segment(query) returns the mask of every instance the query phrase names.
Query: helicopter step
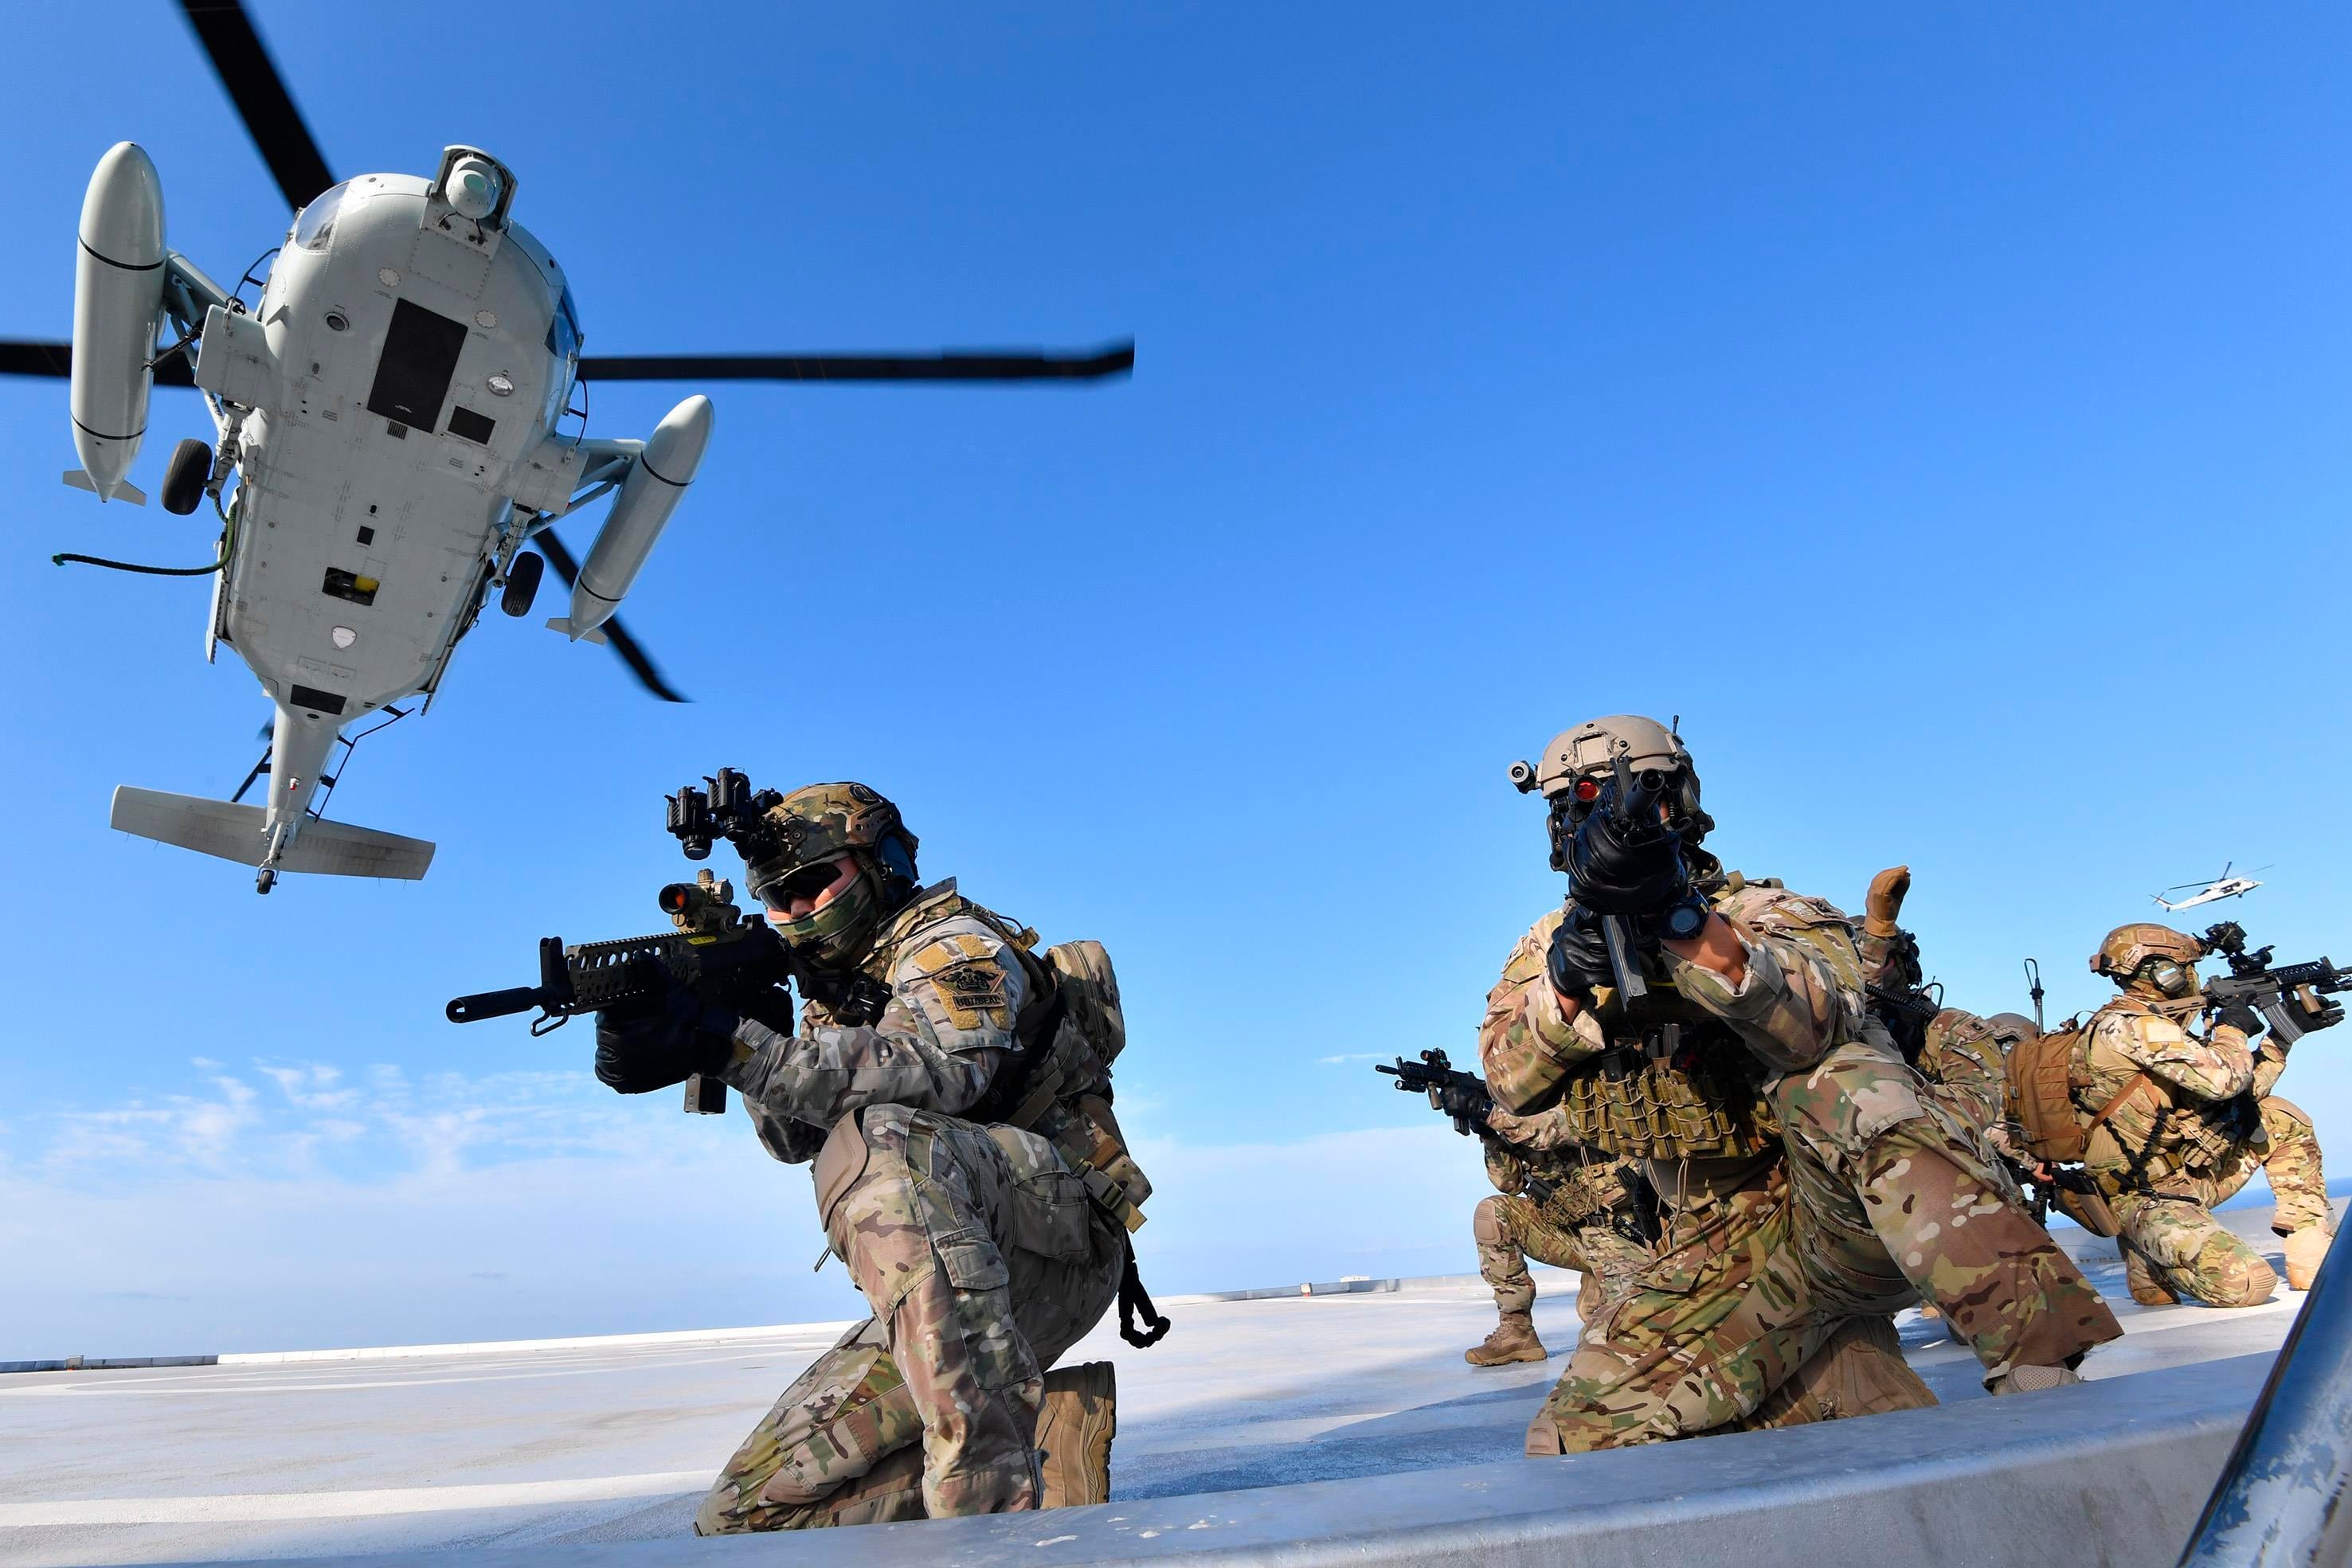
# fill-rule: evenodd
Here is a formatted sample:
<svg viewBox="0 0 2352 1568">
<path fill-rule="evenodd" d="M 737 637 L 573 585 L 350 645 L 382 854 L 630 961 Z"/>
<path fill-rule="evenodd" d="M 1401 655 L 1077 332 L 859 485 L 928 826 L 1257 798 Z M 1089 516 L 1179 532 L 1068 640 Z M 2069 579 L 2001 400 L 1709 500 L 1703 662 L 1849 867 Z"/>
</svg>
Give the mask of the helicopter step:
<svg viewBox="0 0 2352 1568">
<path fill-rule="evenodd" d="M 121 785 L 111 799 L 110 825 L 120 831 L 275 872 L 416 880 L 425 874 L 436 848 L 433 842 L 324 819 L 310 819 L 267 867 L 269 836 L 266 808 Z"/>
</svg>

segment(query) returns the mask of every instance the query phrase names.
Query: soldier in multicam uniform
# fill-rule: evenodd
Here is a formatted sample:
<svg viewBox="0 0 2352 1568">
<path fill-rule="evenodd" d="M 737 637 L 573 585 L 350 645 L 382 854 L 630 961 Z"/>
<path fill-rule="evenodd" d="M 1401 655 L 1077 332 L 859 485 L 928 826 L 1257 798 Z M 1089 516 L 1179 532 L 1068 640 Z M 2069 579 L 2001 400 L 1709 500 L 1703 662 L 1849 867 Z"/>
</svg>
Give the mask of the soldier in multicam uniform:
<svg viewBox="0 0 2352 1568">
<path fill-rule="evenodd" d="M 2217 1307 L 2251 1306 L 2268 1300 L 2278 1280 L 2265 1260 L 2209 1212 L 2263 1170 L 2276 1199 L 2272 1229 L 2282 1237 L 2289 1287 L 2307 1289 L 2334 1234 L 2315 1134 L 2309 1114 L 2270 1092 L 2285 1066 L 2286 1049 L 2273 1040 L 2250 1044 L 2263 1027 L 2260 1014 L 2245 1003 L 2223 1009 L 2200 1038 L 2187 1027 L 2204 1007 L 2195 967 L 2208 948 L 2195 937 L 2153 923 L 2134 923 L 2113 930 L 2089 961 L 2093 972 L 2113 978 L 2123 993 L 2097 1010 L 2075 1046 L 2071 1069 L 2074 1103 L 2089 1127 L 2084 1166 L 2122 1223 L 2118 1239 L 2134 1301 L 2158 1305 L 2187 1296 Z"/>
<path fill-rule="evenodd" d="M 1633 1293 L 1656 1256 L 1658 1197 L 1642 1163 L 1575 1143 L 1579 1123 L 1564 1102 L 1533 1116 L 1518 1116 L 1496 1107 L 1486 1123 L 1520 1161 L 1549 1161 L 1595 1184 L 1611 1204 L 1604 1230 L 1591 1219 L 1573 1238 L 1548 1238 L 1559 1255 L 1528 1248 L 1538 1259 L 1568 1268 L 1570 1254 L 1601 1262 L 1600 1275 L 1587 1274 L 1578 1294 L 1579 1317 L 1588 1325 L 1615 1301 Z M 1906 1364 L 1890 1312 L 1851 1316 L 1757 1407 L 1715 1431 L 1759 1429 L 1931 1406 L 1936 1398 Z M 1549 910 L 1515 948 L 1488 998 L 1481 1038 L 1509 1030 L 1525 1010 L 1528 988 L 1549 985 L 1545 968 L 1549 936 L 1565 912 Z M 1513 1341 L 1506 1281 L 1526 1272 L 1510 1246 L 1520 1229 L 1520 1211 L 1507 1207 L 1497 1216 L 1509 1228 L 1500 1248 L 1489 1249 L 1483 1226 L 1478 1230 L 1481 1271 L 1507 1315 L 1496 1336 Z M 1489 1144 L 1489 1176 L 1507 1191 L 1507 1170 L 1499 1174 L 1495 1145 Z M 1475 1364 L 1494 1364 L 1480 1355 L 1484 1346 L 1465 1354 Z M 1539 1342 L 1537 1354 L 1494 1359 L 1542 1360 Z M 1533 1301 L 1532 1281 L 1527 1281 L 1524 1299 Z M 1481 1219 L 1496 1198 L 1480 1203 Z M 1524 1333 L 1533 1340 L 1531 1316 Z"/>
<path fill-rule="evenodd" d="M 2094 1290 L 2024 1211 L 1969 1121 L 1929 1092 L 1864 1008 L 1862 969 L 1850 923 L 1833 905 L 1723 871 L 1697 843 L 1709 828 L 1690 758 L 1676 737 L 1649 719 L 1615 716 L 1556 737 L 1540 766 L 1513 775 L 1549 798 L 1555 859 L 1591 905 L 1526 938 L 1516 959 L 1541 950 L 1547 977 L 1491 1009 L 1480 1040 L 1488 1083 L 1497 1102 L 1521 1115 L 1559 1105 L 1581 1142 L 1643 1162 L 1667 1208 L 1662 1249 L 1632 1293 L 1591 1325 L 1527 1438 L 1530 1454 L 1580 1451 L 1694 1435 L 1750 1417 L 1850 1319 L 1880 1316 L 1928 1295 L 1969 1341 L 1996 1395 L 2069 1383 L 2083 1353 L 2121 1332 Z M 1600 804 L 1617 758 L 1664 780 L 1663 835 L 1637 834 Z M 1597 916 L 1606 909 L 1648 935 L 1633 951 L 1648 994 L 1633 1001 L 1618 993 Z"/>
<path fill-rule="evenodd" d="M 1527 1259 L 1581 1272 L 1578 1300 L 1580 1316 L 1589 1322 L 1605 1303 L 1628 1291 L 1649 1260 L 1650 1198 L 1644 1180 L 1624 1161 L 1585 1149 L 1556 1150 L 1528 1146 L 1522 1141 L 1536 1134 L 1543 1119 L 1520 1119 L 1496 1110 L 1488 1119 L 1496 1136 L 1483 1140 L 1487 1175 L 1497 1191 L 1478 1203 L 1472 1220 L 1482 1277 L 1494 1293 L 1500 1321 L 1484 1343 L 1464 1353 L 1466 1361 L 1479 1366 L 1545 1360 L 1548 1354 L 1535 1330 L 1531 1314 L 1536 1294 Z"/>
<path fill-rule="evenodd" d="M 696 1517 L 704 1534 L 1035 1509 L 1059 1472 L 1075 1500 L 1101 1500 L 1103 1475 L 1070 1475 L 1069 1466 L 1106 1466 L 1111 1419 L 1108 1363 L 1049 1378 L 1044 1370 L 1095 1325 L 1133 1276 L 1127 1234 L 1149 1189 L 1110 1113 L 1108 1063 L 1124 1040 L 1115 980 L 1098 946 L 1079 942 L 1034 956 L 1034 934 L 959 895 L 952 881 L 918 889 L 914 839 L 890 803 L 864 784 L 814 785 L 783 797 L 765 815 L 775 853 L 747 865 L 747 883 L 792 955 L 804 1005 L 795 1034 L 712 1010 L 685 989 L 598 1018 L 598 1077 L 625 1093 L 668 1086 L 695 1072 L 715 1075 L 741 1092 L 761 1143 L 781 1161 L 813 1164 L 818 1220 L 875 1313 L 803 1371 L 729 1462 Z"/>
</svg>

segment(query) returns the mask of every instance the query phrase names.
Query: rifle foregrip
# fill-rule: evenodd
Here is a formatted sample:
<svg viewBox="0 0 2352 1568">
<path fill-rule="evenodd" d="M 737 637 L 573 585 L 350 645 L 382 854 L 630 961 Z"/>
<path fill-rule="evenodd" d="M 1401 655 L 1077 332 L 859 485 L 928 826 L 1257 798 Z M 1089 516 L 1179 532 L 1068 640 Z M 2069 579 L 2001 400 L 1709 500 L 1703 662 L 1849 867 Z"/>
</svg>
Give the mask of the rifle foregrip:
<svg viewBox="0 0 2352 1568">
<path fill-rule="evenodd" d="M 508 1016 L 529 1010 L 541 1005 L 541 988 L 518 987 L 459 997 L 446 1003 L 446 1015 L 452 1023 L 465 1023 Z"/>
</svg>

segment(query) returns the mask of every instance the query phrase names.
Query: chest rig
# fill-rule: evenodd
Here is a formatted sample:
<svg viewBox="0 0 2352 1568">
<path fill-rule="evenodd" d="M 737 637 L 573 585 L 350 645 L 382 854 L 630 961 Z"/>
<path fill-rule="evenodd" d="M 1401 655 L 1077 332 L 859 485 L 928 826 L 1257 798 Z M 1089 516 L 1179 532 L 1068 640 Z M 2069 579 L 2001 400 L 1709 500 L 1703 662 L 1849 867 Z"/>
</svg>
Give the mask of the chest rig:
<svg viewBox="0 0 2352 1568">
<path fill-rule="evenodd" d="M 1646 1161 L 1752 1157 L 1780 1145 L 1780 1125 L 1762 1085 L 1766 1071 L 1730 1028 L 1684 998 L 1669 985 L 1655 954 L 1643 956 L 1648 995 L 1630 1004 L 1607 987 L 1595 991 L 1593 1017 L 1610 1045 L 1563 1085 L 1562 1105 L 1578 1140 L 1612 1155 Z M 1706 892 L 1717 909 L 1744 883 L 1736 878 Z"/>
</svg>

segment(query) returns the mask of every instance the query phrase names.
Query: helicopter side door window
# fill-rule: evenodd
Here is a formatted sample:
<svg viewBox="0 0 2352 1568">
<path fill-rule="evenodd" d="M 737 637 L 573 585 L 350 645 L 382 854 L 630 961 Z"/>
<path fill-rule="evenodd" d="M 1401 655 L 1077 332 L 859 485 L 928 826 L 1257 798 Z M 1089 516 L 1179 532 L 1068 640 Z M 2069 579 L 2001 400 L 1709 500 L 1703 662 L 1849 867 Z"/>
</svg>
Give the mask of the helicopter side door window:
<svg viewBox="0 0 2352 1568">
<path fill-rule="evenodd" d="M 436 430 L 467 335 L 465 325 L 402 299 L 397 301 L 365 407 L 388 421 L 430 432 Z"/>
</svg>

